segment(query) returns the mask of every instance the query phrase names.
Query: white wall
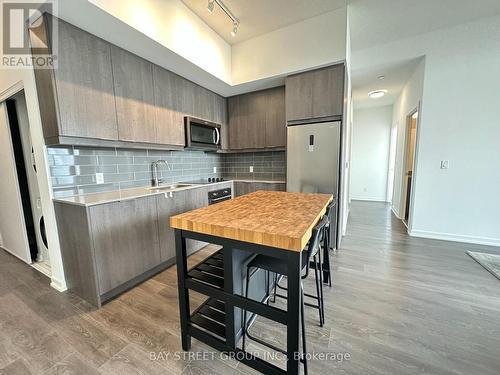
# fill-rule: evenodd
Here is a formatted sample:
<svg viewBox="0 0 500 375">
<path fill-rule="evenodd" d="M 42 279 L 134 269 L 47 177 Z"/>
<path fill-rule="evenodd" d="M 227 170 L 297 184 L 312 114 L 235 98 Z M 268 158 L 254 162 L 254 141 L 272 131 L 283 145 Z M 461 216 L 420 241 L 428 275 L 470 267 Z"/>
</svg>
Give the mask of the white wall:
<svg viewBox="0 0 500 375">
<path fill-rule="evenodd" d="M 382 106 L 363 109 L 355 109 L 353 117 L 352 155 L 351 168 L 351 193 L 352 199 L 376 201 L 386 201 L 387 197 L 387 187 L 389 163 L 390 137 L 393 107 L 391 106 Z"/>
<path fill-rule="evenodd" d="M 76 26 L 176 73 L 223 96 L 229 96 L 283 85 L 286 75 L 343 61 L 345 60 L 345 33 L 347 7 L 304 21 L 296 23 L 235 45 L 231 46 L 207 25 L 180 0 L 66 0 L 58 2 L 58 17 Z"/>
<path fill-rule="evenodd" d="M 10 90 L 14 86 L 24 88 L 30 126 L 30 134 L 33 144 L 35 161 L 37 166 L 41 203 L 45 221 L 51 269 L 52 274 L 51 279 L 51 285 L 58 290 L 65 290 L 66 286 L 55 217 L 49 180 L 48 165 L 46 157 L 38 100 L 35 83 L 34 74 L 33 69 L 9 69 L 11 70 L 0 69 L 0 97 L 4 97 L 6 92 Z M 2 220 L 6 217 L 8 219 L 15 220 L 9 211 L 1 211 Z M 21 237 L 22 233 L 17 232 L 12 234 Z M 10 181 L 13 186 L 15 181 Z M 21 224 L 17 223 L 17 229 Z"/>
<path fill-rule="evenodd" d="M 351 48 L 350 27 L 348 17 L 346 21 L 345 58 L 346 69 L 345 94 L 346 99 L 344 105 L 343 127 L 341 143 L 342 145 L 342 151 L 340 159 L 341 189 L 342 198 L 339 202 L 339 220 L 340 224 L 339 233 L 338 246 L 341 247 L 342 238 L 346 233 L 348 220 L 350 211 L 351 169 L 352 131 L 352 113 L 353 107 L 352 102 L 351 57 Z"/>
<path fill-rule="evenodd" d="M 422 99 L 425 67 L 425 61 L 423 58 L 415 71 L 405 85 L 393 107 L 392 123 L 392 127 L 396 129 L 397 136 L 396 143 L 396 152 L 394 168 L 394 180 L 392 200 L 392 208 L 397 217 L 402 218 L 404 202 L 404 197 L 402 193 L 405 170 L 404 166 L 405 158 L 405 144 L 407 117 L 412 111 L 418 107 Z"/>
<path fill-rule="evenodd" d="M 458 27 L 439 33 L 435 48 L 429 51 L 426 59 L 420 128 L 418 135 L 418 152 L 415 197 L 416 202 L 411 233 L 415 235 L 489 244 L 500 245 L 500 221 L 498 217 L 500 210 L 500 92 L 500 15 Z M 440 170 L 440 160 L 450 160 L 449 170 Z"/>
<path fill-rule="evenodd" d="M 236 44 L 232 46 L 232 84 L 239 84 L 278 75 L 285 75 L 299 71 L 343 61 L 346 59 L 346 37 L 347 9 L 343 8 L 320 15 Z"/>
<path fill-rule="evenodd" d="M 398 138 L 393 208 L 399 216 L 401 212 L 401 169 L 404 158 L 402 130 L 405 125 L 405 117 L 417 105 L 420 96 L 421 106 L 417 135 L 417 154 L 413 193 L 414 210 L 410 218 L 409 233 L 414 236 L 495 245 L 500 245 L 500 226 L 497 221 L 500 210 L 500 174 L 497 169 L 500 164 L 500 129 L 498 122 L 500 111 L 498 88 L 500 84 L 500 30 L 500 16 L 494 16 L 469 23 L 420 35 L 359 52 L 356 58 L 369 60 L 374 64 L 381 64 L 388 59 L 400 60 L 424 55 L 426 60 L 419 67 L 394 106 L 394 123 L 398 125 Z M 440 170 L 440 160 L 450 160 L 449 170 Z"/>
<path fill-rule="evenodd" d="M 167 48 L 195 64 L 216 77 L 226 82 L 231 83 L 231 46 L 184 4 L 179 0 L 88 0 L 92 3 Z"/>
</svg>

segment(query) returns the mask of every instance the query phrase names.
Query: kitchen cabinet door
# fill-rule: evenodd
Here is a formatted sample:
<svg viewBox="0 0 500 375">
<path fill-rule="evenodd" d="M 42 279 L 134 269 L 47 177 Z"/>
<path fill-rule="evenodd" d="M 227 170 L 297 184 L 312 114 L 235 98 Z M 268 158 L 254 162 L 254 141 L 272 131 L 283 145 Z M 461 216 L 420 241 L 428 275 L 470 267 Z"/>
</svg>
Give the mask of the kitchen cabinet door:
<svg viewBox="0 0 500 375">
<path fill-rule="evenodd" d="M 313 99 L 312 106 L 313 118 L 318 118 L 330 116 L 337 116 L 342 115 L 344 104 L 344 83 L 345 69 L 343 64 L 323 69 L 317 70 L 312 73 L 312 83 L 313 81 L 312 94 Z"/>
<path fill-rule="evenodd" d="M 254 185 L 254 191 L 260 191 L 258 190 L 269 191 L 286 191 L 286 186 L 284 183 L 280 183 L 260 182 L 255 182 Z"/>
<path fill-rule="evenodd" d="M 160 248 L 160 256 L 162 262 L 174 259 L 176 255 L 175 248 L 175 231 L 170 226 L 170 217 L 184 212 L 189 211 L 188 206 L 192 203 L 188 201 L 187 191 L 181 191 L 177 192 L 174 192 L 173 197 L 165 197 L 165 195 L 157 195 L 158 221 Z"/>
<path fill-rule="evenodd" d="M 284 87 L 280 87 L 271 89 L 250 93 L 228 98 L 228 123 L 230 139 L 229 145 L 230 149 L 238 150 L 243 149 L 259 149 L 281 147 L 285 147 L 285 136 L 286 130 L 284 96 Z"/>
<path fill-rule="evenodd" d="M 286 121 L 306 120 L 325 117 L 340 116 L 343 114 L 344 99 L 344 84 L 345 68 L 344 64 L 340 64 L 333 66 L 286 77 Z"/>
<path fill-rule="evenodd" d="M 112 55 L 113 77 L 116 100 L 116 109 L 118 125 L 118 132 L 119 140 L 128 141 L 155 143 L 157 139 L 155 125 L 155 108 L 153 88 L 153 65 L 149 62 L 135 55 L 116 46 L 111 46 Z"/>
<path fill-rule="evenodd" d="M 286 117 L 287 121 L 305 119 L 313 118 L 313 86 L 311 76 L 308 72 L 287 77 L 285 86 L 286 90 Z"/>
<path fill-rule="evenodd" d="M 180 76 L 154 65 L 153 72 L 155 107 L 155 113 L 156 143 L 183 146 L 185 145 L 184 122 L 184 118 L 185 114 L 182 108 L 182 103 L 183 99 L 182 94 L 184 80 Z"/>
<path fill-rule="evenodd" d="M 255 191 L 255 183 L 250 181 L 234 181 L 234 196 L 238 197 Z"/>
<path fill-rule="evenodd" d="M 279 87 L 267 91 L 265 109 L 265 147 L 286 147 L 286 130 L 285 107 L 285 87 Z"/>
<path fill-rule="evenodd" d="M 111 58 L 111 45 L 103 40 L 92 35 L 61 20 L 56 20 L 58 24 L 58 66 L 53 72 L 56 100 L 58 108 L 59 130 L 59 136 L 83 137 L 114 140 L 118 138 Z M 53 16 L 45 15 L 48 20 Z"/>
<path fill-rule="evenodd" d="M 248 137 L 248 133 L 247 120 L 246 116 L 248 112 L 247 102 L 242 100 L 240 96 L 237 96 L 228 98 L 228 107 L 229 139 L 229 147 L 233 150 L 237 150 L 245 148 L 246 140 Z"/>
<path fill-rule="evenodd" d="M 90 207 L 90 223 L 93 241 L 94 253 L 98 279 L 99 291 L 101 295 L 151 269 L 160 263 L 160 253 L 158 233 L 158 221 L 156 197 L 153 196 L 94 206 Z"/>
<path fill-rule="evenodd" d="M 268 102 L 268 97 L 267 92 L 257 92 L 243 95 L 242 99 L 248 101 L 249 110 L 247 116 L 248 137 L 245 143 L 245 148 L 253 149 L 264 148 L 266 147 L 266 116 L 269 109 L 267 106 Z"/>
</svg>

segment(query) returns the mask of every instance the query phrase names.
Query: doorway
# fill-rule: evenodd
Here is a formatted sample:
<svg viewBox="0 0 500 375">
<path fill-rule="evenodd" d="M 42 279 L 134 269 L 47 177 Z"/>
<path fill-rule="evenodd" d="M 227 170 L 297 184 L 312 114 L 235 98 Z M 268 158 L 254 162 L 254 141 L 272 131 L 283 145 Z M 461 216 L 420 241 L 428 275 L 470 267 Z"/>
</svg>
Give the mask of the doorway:
<svg viewBox="0 0 500 375">
<path fill-rule="evenodd" d="M 403 217 L 403 223 L 408 227 L 411 208 L 412 206 L 412 188 L 415 182 L 414 178 L 415 156 L 416 152 L 417 132 L 419 113 L 417 108 L 412 111 L 407 117 L 406 131 L 405 154 L 403 189 L 403 200 L 404 204 Z"/>
<path fill-rule="evenodd" d="M 10 142 L 11 156 L 14 171 L 13 176 L 16 180 L 9 183 L 17 186 L 19 204 L 21 208 L 25 239 L 27 248 L 24 254 L 18 247 L 16 255 L 45 274 L 50 275 L 50 263 L 48 251 L 48 246 L 38 184 L 37 170 L 30 133 L 27 106 L 24 91 L 22 90 L 3 101 L 7 123 L 7 132 L 11 138 L 3 142 Z"/>
</svg>

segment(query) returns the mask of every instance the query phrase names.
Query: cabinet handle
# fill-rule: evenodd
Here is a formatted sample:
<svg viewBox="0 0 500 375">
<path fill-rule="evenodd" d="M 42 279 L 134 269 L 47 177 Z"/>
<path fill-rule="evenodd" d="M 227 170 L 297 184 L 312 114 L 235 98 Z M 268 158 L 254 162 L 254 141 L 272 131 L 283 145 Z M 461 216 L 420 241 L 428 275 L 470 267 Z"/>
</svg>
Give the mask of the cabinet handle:
<svg viewBox="0 0 500 375">
<path fill-rule="evenodd" d="M 216 139 L 215 144 L 218 145 L 220 140 L 220 133 L 218 128 L 215 128 L 216 134 Z"/>
</svg>

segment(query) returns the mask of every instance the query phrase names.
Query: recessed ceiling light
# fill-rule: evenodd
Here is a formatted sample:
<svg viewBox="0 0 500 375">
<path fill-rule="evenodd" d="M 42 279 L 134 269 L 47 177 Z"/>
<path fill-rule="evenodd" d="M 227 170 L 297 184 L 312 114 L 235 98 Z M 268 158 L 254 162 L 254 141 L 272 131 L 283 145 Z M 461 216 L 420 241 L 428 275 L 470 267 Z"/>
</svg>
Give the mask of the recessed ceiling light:
<svg viewBox="0 0 500 375">
<path fill-rule="evenodd" d="M 214 1 L 216 0 L 209 0 L 208 3 L 208 4 L 207 8 L 210 13 L 212 13 L 214 10 Z"/>
<path fill-rule="evenodd" d="M 369 92 L 368 95 L 370 98 L 375 99 L 383 97 L 387 92 L 387 90 L 383 89 L 379 89 L 381 90 L 377 90 Z"/>
<path fill-rule="evenodd" d="M 383 75 L 381 75 L 377 77 L 379 78 L 377 79 L 381 80 L 385 79 L 385 76 Z"/>
<path fill-rule="evenodd" d="M 418 112 L 415 112 L 412 116 L 413 119 L 417 119 L 418 117 Z"/>
</svg>

